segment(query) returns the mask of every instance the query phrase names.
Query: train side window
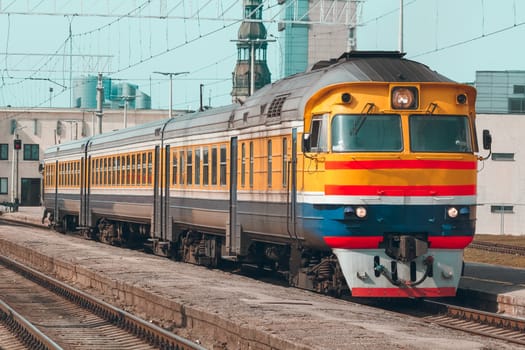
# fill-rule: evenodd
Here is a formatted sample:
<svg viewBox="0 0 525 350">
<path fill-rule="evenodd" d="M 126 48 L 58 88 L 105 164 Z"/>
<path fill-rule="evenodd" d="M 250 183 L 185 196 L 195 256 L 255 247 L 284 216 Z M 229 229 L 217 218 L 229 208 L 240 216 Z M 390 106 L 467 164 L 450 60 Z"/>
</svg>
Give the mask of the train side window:
<svg viewBox="0 0 525 350">
<path fill-rule="evenodd" d="M 287 142 L 287 138 L 283 138 L 282 143 L 282 186 L 285 187 L 287 186 L 288 171 L 287 167 L 288 165 L 288 161 L 287 146 L 288 148 Z"/>
<path fill-rule="evenodd" d="M 122 184 L 122 179 L 123 167 L 122 169 L 123 157 L 120 155 L 119 154 L 116 158 L 116 184 L 119 186 L 123 185 Z"/>
<path fill-rule="evenodd" d="M 177 170 L 178 164 L 177 153 L 179 153 L 175 150 L 173 150 L 172 153 L 172 184 L 176 185 L 177 183 L 177 178 L 178 174 Z"/>
<path fill-rule="evenodd" d="M 103 185 L 106 186 L 108 182 L 108 158 L 104 158 L 103 161 Z"/>
<path fill-rule="evenodd" d="M 144 185 L 148 184 L 148 179 L 149 181 L 147 174 L 148 169 L 147 166 L 147 153 L 145 152 L 143 153 L 142 154 L 142 184 Z"/>
<path fill-rule="evenodd" d="M 250 166 L 249 173 L 249 180 L 250 188 L 253 188 L 254 186 L 254 148 L 253 141 L 251 141 L 250 143 L 249 152 L 250 160 L 249 168 Z"/>
<path fill-rule="evenodd" d="M 327 133 L 328 117 L 328 113 L 320 116 L 314 116 L 311 123 L 310 132 L 310 147 L 312 152 L 327 152 Z"/>
<path fill-rule="evenodd" d="M 244 143 L 242 143 L 241 148 L 241 187 L 245 187 L 245 179 L 246 161 L 246 144 Z"/>
<path fill-rule="evenodd" d="M 137 156 L 137 163 L 136 180 L 136 184 L 139 185 L 144 185 L 147 183 L 143 180 L 143 176 L 145 179 L 145 171 L 146 169 L 143 170 L 143 166 L 147 165 L 143 162 L 143 158 L 142 156 L 146 154 L 144 153 L 138 153 Z"/>
<path fill-rule="evenodd" d="M 267 147 L 267 184 L 270 189 L 272 186 L 272 176 L 273 172 L 272 165 L 272 140 L 268 140 Z"/>
<path fill-rule="evenodd" d="M 91 170 L 90 168 L 91 174 L 91 185 L 95 185 L 96 183 L 96 161 L 95 159 L 91 159 Z"/>
<path fill-rule="evenodd" d="M 108 157 L 108 185 L 112 185 L 113 177 L 113 157 Z"/>
<path fill-rule="evenodd" d="M 191 149 L 187 150 L 187 161 L 186 165 L 187 171 L 186 176 L 187 180 L 187 184 L 190 185 L 192 184 L 193 166 L 192 157 L 193 153 Z"/>
<path fill-rule="evenodd" d="M 195 168 L 194 170 L 195 174 L 194 181 L 195 185 L 200 185 L 200 178 L 201 168 L 200 170 L 201 162 L 201 155 L 202 149 L 200 148 L 196 148 L 195 151 Z"/>
<path fill-rule="evenodd" d="M 125 171 L 126 169 L 125 180 L 125 184 L 128 185 L 130 184 L 130 178 L 131 168 L 130 170 L 131 162 L 131 157 L 132 156 L 128 155 L 126 157 L 126 164 Z"/>
<path fill-rule="evenodd" d="M 147 183 L 148 185 L 152 185 L 153 181 L 153 152 L 151 151 L 147 153 L 147 166 L 148 174 Z"/>
<path fill-rule="evenodd" d="M 220 185 L 226 185 L 227 183 L 227 150 L 226 145 L 221 145 L 220 148 Z"/>
<path fill-rule="evenodd" d="M 179 183 L 182 185 L 184 185 L 185 181 L 184 180 L 184 170 L 185 172 L 184 165 L 184 160 L 185 154 L 184 150 L 182 150 L 180 151 L 179 162 Z"/>
<path fill-rule="evenodd" d="M 203 152 L 203 185 L 208 186 L 209 184 L 209 152 L 208 147 L 204 147 Z"/>
<path fill-rule="evenodd" d="M 130 183 L 131 185 L 135 185 L 136 183 L 136 155 L 134 154 L 132 154 L 131 159 L 131 179 Z"/>
<path fill-rule="evenodd" d="M 217 185 L 217 147 L 212 147 L 211 158 L 211 185 Z"/>
</svg>

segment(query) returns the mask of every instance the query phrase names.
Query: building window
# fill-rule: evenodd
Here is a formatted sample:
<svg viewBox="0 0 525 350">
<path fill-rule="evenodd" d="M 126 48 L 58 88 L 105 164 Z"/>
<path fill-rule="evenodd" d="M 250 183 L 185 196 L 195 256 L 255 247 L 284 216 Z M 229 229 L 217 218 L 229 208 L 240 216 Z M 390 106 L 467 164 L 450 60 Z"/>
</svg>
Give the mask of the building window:
<svg viewBox="0 0 525 350">
<path fill-rule="evenodd" d="M 525 94 L 525 85 L 514 85 L 513 88 L 513 93 L 516 94 Z"/>
<path fill-rule="evenodd" d="M 1 178 L 0 179 L 0 194 L 7 194 L 8 192 L 8 179 L 7 177 L 3 177 Z"/>
<path fill-rule="evenodd" d="M 514 153 L 492 153 L 491 158 L 492 160 L 497 161 L 514 161 Z"/>
<path fill-rule="evenodd" d="M 513 206 L 509 205 L 491 205 L 491 213 L 514 213 L 513 208 Z"/>
<path fill-rule="evenodd" d="M 508 101 L 508 105 L 509 113 L 520 113 L 525 111 L 525 99 L 523 98 L 509 98 Z"/>
<path fill-rule="evenodd" d="M 39 159 L 39 145 L 37 144 L 24 144 L 24 160 L 34 160 L 38 161 Z"/>
<path fill-rule="evenodd" d="M 8 160 L 8 151 L 9 149 L 8 144 L 0 144 L 0 160 Z"/>
</svg>

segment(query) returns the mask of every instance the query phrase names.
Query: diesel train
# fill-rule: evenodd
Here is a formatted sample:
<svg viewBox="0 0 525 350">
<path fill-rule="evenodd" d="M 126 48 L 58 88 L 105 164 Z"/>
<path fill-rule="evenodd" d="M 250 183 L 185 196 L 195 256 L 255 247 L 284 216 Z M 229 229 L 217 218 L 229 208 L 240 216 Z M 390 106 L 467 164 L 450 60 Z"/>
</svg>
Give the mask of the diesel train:
<svg viewBox="0 0 525 350">
<path fill-rule="evenodd" d="M 225 262 L 275 271 L 286 278 L 290 285 L 320 292 L 339 294 L 348 291 L 355 297 L 443 297 L 455 295 L 462 271 L 464 248 L 472 241 L 475 230 L 477 168 L 480 160 L 475 123 L 475 89 L 469 85 L 459 84 L 398 52 L 356 52 L 344 53 L 340 58 L 318 62 L 305 72 L 293 75 L 263 87 L 242 103 L 187 114 L 55 145 L 46 150 L 43 162 L 45 212 L 53 227 L 65 232 L 79 229 L 86 237 L 115 245 L 140 245 L 156 254 L 191 263 L 215 267 Z M 489 151 L 491 142 L 490 132 L 483 130 L 483 147 Z"/>
</svg>

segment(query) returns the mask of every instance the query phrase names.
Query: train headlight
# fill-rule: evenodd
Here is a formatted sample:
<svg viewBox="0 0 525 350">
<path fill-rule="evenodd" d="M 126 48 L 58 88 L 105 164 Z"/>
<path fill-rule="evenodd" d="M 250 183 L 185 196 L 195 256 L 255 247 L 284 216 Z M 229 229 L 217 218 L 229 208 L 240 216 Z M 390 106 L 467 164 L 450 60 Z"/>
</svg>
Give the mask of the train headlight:
<svg viewBox="0 0 525 350">
<path fill-rule="evenodd" d="M 367 212 L 366 208 L 360 206 L 355 209 L 355 213 L 357 217 L 361 218 L 365 218 L 367 214 Z"/>
<path fill-rule="evenodd" d="M 391 104 L 393 109 L 418 109 L 418 91 L 416 87 L 396 87 L 392 89 L 391 98 Z"/>
<path fill-rule="evenodd" d="M 454 207 L 450 207 L 449 209 L 448 207 L 447 213 L 450 218 L 455 218 L 457 217 L 459 213 L 458 209 Z"/>
</svg>

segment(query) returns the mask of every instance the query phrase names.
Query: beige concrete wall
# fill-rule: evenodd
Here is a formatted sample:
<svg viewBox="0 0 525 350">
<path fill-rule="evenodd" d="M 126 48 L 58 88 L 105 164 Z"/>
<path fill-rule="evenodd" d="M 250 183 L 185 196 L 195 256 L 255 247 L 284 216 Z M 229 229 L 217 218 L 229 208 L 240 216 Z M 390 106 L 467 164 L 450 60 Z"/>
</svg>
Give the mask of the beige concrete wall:
<svg viewBox="0 0 525 350">
<path fill-rule="evenodd" d="M 478 170 L 478 184 L 477 233 L 525 235 L 525 140 L 524 136 L 525 128 L 525 115 L 502 115 L 479 114 L 477 118 L 477 129 L 479 144 L 482 149 L 482 129 L 489 129 L 492 135 L 493 141 L 492 151 L 498 153 L 514 153 L 514 161 L 498 161 L 490 159 L 479 163 Z M 512 213 L 491 213 L 491 207 L 499 205 L 513 206 Z M 487 151 L 480 151 L 481 155 L 488 155 Z"/>
</svg>

